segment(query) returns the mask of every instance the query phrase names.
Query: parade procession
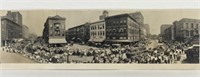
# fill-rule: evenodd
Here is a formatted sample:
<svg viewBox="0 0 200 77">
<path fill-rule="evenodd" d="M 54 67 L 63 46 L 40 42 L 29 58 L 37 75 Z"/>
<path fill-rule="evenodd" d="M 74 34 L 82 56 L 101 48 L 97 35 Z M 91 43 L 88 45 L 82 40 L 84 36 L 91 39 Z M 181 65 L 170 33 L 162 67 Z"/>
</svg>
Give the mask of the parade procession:
<svg viewBox="0 0 200 77">
<path fill-rule="evenodd" d="M 126 63 L 131 64 L 180 64 L 195 63 L 199 63 L 199 37 L 200 19 L 183 17 L 179 19 L 172 20 L 173 22 L 167 24 L 163 23 L 156 27 L 161 31 L 157 34 L 153 34 L 149 31 L 154 25 L 145 22 L 145 15 L 140 11 L 111 14 L 106 10 L 101 11 L 99 18 L 95 21 L 85 20 L 87 16 L 83 17 L 78 17 L 71 19 L 63 14 L 64 13 L 69 14 L 66 12 L 57 13 L 47 17 L 42 24 L 42 30 L 35 26 L 34 31 L 36 32 L 30 32 L 34 26 L 26 26 L 22 20 L 24 21 L 22 15 L 26 13 L 24 13 L 7 11 L 5 16 L 1 16 L 1 57 L 0 63 L 13 63 L 8 60 L 10 59 L 18 59 L 8 55 L 14 55 L 20 57 L 20 60 L 27 59 L 34 63 L 117 63 L 122 64 Z M 69 22 L 77 21 L 80 20 L 86 22 L 78 25 L 69 26 Z M 31 23 L 40 23 L 39 20 L 31 21 Z M 80 14 L 77 11 L 76 14 Z M 74 13 L 68 13 L 72 15 Z M 42 35 L 38 35 L 37 32 L 40 34 Z M 16 62 L 19 60 L 15 60 Z"/>
</svg>

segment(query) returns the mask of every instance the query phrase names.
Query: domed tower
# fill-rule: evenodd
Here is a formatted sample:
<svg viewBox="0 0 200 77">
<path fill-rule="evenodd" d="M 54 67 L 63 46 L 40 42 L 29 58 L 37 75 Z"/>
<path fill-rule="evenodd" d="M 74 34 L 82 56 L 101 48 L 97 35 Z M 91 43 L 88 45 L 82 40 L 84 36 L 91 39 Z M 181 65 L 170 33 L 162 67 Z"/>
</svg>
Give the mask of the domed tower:
<svg viewBox="0 0 200 77">
<path fill-rule="evenodd" d="M 99 20 L 103 20 L 107 17 L 108 17 L 109 14 L 108 11 L 104 10 L 103 13 L 104 14 L 99 16 Z"/>
</svg>

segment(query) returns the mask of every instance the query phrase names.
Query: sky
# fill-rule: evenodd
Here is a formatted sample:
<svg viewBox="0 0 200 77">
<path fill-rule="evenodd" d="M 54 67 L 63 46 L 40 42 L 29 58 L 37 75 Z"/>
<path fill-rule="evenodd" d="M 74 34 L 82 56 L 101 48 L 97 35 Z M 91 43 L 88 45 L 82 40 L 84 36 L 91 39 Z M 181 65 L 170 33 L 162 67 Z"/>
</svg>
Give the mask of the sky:
<svg viewBox="0 0 200 77">
<path fill-rule="evenodd" d="M 44 24 L 48 16 L 52 16 L 59 15 L 66 18 L 65 25 L 66 25 L 66 29 L 83 24 L 87 22 L 94 22 L 99 20 L 99 16 L 102 15 L 103 10 L 97 9 L 99 10 L 95 10 L 81 9 L 79 10 L 10 10 L 13 11 L 19 11 L 22 15 L 23 20 L 23 24 L 29 27 L 29 29 L 30 33 L 34 33 L 40 36 L 42 35 L 42 31 L 44 27 Z M 141 12 L 144 18 L 144 24 L 149 24 L 150 28 L 150 33 L 153 34 L 159 34 L 160 32 L 160 26 L 163 24 L 172 24 L 175 20 L 179 20 L 183 18 L 187 18 L 200 19 L 200 10 L 192 9 L 172 9 L 174 10 L 167 9 L 163 10 L 163 9 L 141 9 L 124 9 L 114 10 L 104 9 L 107 10 L 109 12 L 109 16 L 126 13 L 131 13 L 139 11 Z M 7 12 L 7 10 L 1 10 L 0 12 L 0 16 L 5 16 Z"/>
</svg>

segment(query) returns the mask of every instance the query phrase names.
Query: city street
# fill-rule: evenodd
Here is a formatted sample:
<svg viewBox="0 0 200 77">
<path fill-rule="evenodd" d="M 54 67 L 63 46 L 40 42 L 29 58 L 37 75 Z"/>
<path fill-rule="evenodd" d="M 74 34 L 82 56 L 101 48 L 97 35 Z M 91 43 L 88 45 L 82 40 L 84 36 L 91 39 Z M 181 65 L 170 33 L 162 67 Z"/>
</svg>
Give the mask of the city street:
<svg viewBox="0 0 200 77">
<path fill-rule="evenodd" d="M 0 62 L 3 63 L 37 63 L 35 62 L 34 61 L 23 56 L 17 53 L 12 53 L 0 50 L 1 54 L 0 52 Z"/>
<path fill-rule="evenodd" d="M 152 48 L 150 49 L 157 47 L 158 45 L 162 45 L 162 43 L 158 43 L 158 41 L 156 40 L 150 40 L 151 44 L 150 43 L 147 47 L 147 49 Z"/>
<path fill-rule="evenodd" d="M 36 62 L 32 60 L 25 57 L 18 53 L 14 53 L 3 51 L 1 49 L 0 58 L 0 62 L 3 63 L 36 63 Z M 94 58 L 90 57 L 82 57 L 74 56 L 70 56 L 69 58 L 70 62 L 72 60 L 76 60 L 78 61 L 79 60 L 88 62 L 86 61 L 92 61 L 90 60 Z M 91 48 L 96 49 L 96 47 L 93 47 L 85 45 L 73 44 L 75 45 L 68 47 L 71 49 L 82 49 L 80 50 L 85 49 L 89 49 Z M 156 40 L 151 40 L 150 42 L 152 43 L 148 45 L 147 48 L 154 48 L 159 45 L 163 45 L 163 43 L 158 43 L 158 41 Z M 181 60 L 176 62 L 178 64 L 182 63 L 188 63 L 186 62 L 185 62 L 186 56 L 184 53 L 182 56 L 181 54 Z"/>
</svg>

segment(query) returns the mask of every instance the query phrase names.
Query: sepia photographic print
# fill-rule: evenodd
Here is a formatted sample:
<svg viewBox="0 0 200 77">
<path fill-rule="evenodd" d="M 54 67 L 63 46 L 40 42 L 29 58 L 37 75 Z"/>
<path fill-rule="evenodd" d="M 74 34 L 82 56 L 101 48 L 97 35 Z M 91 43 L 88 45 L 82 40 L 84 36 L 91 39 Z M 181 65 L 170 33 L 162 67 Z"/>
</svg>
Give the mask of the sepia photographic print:
<svg viewBox="0 0 200 77">
<path fill-rule="evenodd" d="M 65 65 L 74 64 L 78 66 L 80 64 L 100 64 L 104 65 L 109 64 L 117 65 L 118 64 L 136 65 L 140 65 L 146 64 L 146 66 L 153 64 L 159 65 L 162 64 L 182 64 L 180 65 L 189 64 L 199 64 L 199 41 L 200 19 L 199 14 L 200 10 L 194 9 L 147 9 L 136 10 L 132 9 L 121 9 L 117 10 L 105 9 L 92 10 L 84 9 L 76 10 L 1 10 L 0 14 L 1 18 L 1 38 L 0 61 L 1 64 L 27 64 L 60 64 Z"/>
</svg>

